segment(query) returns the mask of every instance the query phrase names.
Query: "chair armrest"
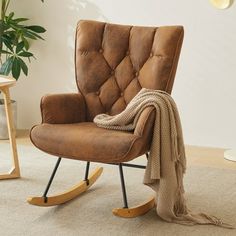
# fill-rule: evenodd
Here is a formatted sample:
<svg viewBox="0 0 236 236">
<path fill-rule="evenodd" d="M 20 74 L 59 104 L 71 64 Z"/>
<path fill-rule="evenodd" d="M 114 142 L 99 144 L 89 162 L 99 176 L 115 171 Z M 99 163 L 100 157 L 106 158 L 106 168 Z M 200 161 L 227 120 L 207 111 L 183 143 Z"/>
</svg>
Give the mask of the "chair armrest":
<svg viewBox="0 0 236 236">
<path fill-rule="evenodd" d="M 134 131 L 134 135 L 141 136 L 145 136 L 147 139 L 147 135 L 148 136 L 152 137 L 154 124 L 155 118 L 155 108 L 152 106 L 148 106 L 150 107 L 145 108 L 142 112 L 138 120 Z"/>
<path fill-rule="evenodd" d="M 41 100 L 41 107 L 42 123 L 59 124 L 63 124 L 76 123 L 85 121 L 86 117 L 86 109 L 85 102 L 83 96 L 79 93 L 73 94 L 62 94 L 48 95 L 44 96 Z"/>
</svg>

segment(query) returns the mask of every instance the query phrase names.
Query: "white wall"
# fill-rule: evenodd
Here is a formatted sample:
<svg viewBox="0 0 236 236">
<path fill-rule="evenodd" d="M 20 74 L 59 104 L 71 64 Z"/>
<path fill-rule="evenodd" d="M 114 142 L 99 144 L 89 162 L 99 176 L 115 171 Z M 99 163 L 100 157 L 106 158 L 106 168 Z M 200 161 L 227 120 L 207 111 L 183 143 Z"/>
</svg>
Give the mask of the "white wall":
<svg viewBox="0 0 236 236">
<path fill-rule="evenodd" d="M 186 144 L 208 146 L 231 147 L 236 146 L 236 89 L 236 3 L 228 10 L 217 10 L 210 5 L 208 0 L 191 1 L 187 0 L 178 1 L 174 0 L 121 0 L 117 1 L 113 0 L 45 0 L 44 5 L 38 0 L 12 0 L 12 6 L 17 12 L 19 16 L 26 16 L 32 19 L 31 23 L 38 23 L 48 28 L 45 37 L 46 41 L 33 43 L 33 48 L 38 59 L 30 64 L 30 73 L 27 79 L 22 76 L 12 93 L 19 105 L 19 128 L 29 128 L 34 124 L 40 122 L 39 102 L 42 95 L 46 93 L 71 92 L 76 91 L 73 60 L 74 34 L 76 23 L 79 19 L 92 19 L 103 20 L 114 23 L 145 25 L 163 25 L 182 24 L 185 28 L 185 39 L 173 92 L 174 97 L 180 109 Z"/>
</svg>

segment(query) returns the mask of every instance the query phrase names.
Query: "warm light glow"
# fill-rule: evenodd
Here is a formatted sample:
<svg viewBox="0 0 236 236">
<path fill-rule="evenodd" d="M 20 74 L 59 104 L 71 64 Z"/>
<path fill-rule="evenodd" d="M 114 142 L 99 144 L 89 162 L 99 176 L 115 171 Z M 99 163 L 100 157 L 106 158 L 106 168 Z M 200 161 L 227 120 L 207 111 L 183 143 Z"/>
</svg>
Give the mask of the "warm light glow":
<svg viewBox="0 0 236 236">
<path fill-rule="evenodd" d="M 224 9 L 228 8 L 232 5 L 233 1 L 234 0 L 211 0 L 209 1 L 213 4 L 212 5 L 219 9 Z"/>
</svg>

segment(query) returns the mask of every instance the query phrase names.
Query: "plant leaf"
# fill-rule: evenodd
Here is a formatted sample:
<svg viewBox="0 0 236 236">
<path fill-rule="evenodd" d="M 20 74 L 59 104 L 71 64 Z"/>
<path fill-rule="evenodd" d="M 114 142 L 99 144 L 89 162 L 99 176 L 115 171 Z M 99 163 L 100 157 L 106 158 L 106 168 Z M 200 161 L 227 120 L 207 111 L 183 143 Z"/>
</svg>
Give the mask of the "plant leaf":
<svg viewBox="0 0 236 236">
<path fill-rule="evenodd" d="M 7 59 L 3 64 L 0 69 L 0 74 L 6 75 L 10 75 L 9 74 L 12 69 L 13 61 L 13 57 L 11 57 Z"/>
<path fill-rule="evenodd" d="M 13 53 L 5 50 L 0 50 L 0 53 L 3 54 L 11 54 Z"/>
<path fill-rule="evenodd" d="M 4 39 L 8 41 L 9 42 L 11 43 L 9 44 L 13 44 L 13 43 L 16 38 L 16 32 L 14 31 L 5 31 L 2 37 Z"/>
<path fill-rule="evenodd" d="M 13 22 L 11 22 L 8 24 L 10 27 L 11 28 L 17 33 L 17 31 L 21 32 L 24 28 L 24 26 L 22 25 L 16 24 Z"/>
<path fill-rule="evenodd" d="M 29 50 L 29 43 L 27 39 L 25 39 L 22 35 L 21 37 L 22 41 L 24 42 L 24 46 L 26 50 Z"/>
<path fill-rule="evenodd" d="M 14 14 L 14 12 L 12 12 L 8 15 L 10 16 L 7 16 L 7 20 L 11 20 L 13 18 Z"/>
<path fill-rule="evenodd" d="M 12 71 L 12 75 L 17 81 L 19 79 L 21 68 L 18 58 L 14 58 L 13 60 Z"/>
<path fill-rule="evenodd" d="M 21 42 L 17 44 L 16 50 L 16 54 L 18 54 L 21 50 L 22 52 L 22 48 L 23 49 L 25 45 L 23 41 L 21 41 Z"/>
<path fill-rule="evenodd" d="M 36 40 L 37 38 L 43 40 L 44 40 L 40 35 L 32 31 L 27 31 L 28 35 L 29 33 L 30 35 L 35 37 Z"/>
<path fill-rule="evenodd" d="M 3 42 L 8 49 L 13 52 L 13 48 L 12 45 L 11 40 L 10 40 L 6 38 L 2 37 Z"/>
<path fill-rule="evenodd" d="M 24 27 L 34 32 L 38 33 L 42 33 L 46 32 L 46 29 L 40 26 L 36 25 L 31 25 L 33 26 L 28 26 Z"/>
<path fill-rule="evenodd" d="M 18 57 L 19 62 L 22 70 L 27 77 L 28 74 L 28 68 L 26 64 L 22 59 Z"/>
<path fill-rule="evenodd" d="M 28 21 L 30 19 L 26 18 L 17 18 L 13 20 L 15 23 L 19 23 L 24 21 Z"/>
<path fill-rule="evenodd" d="M 24 51 L 20 53 L 17 55 L 24 57 L 33 57 L 33 54 L 29 52 Z"/>
<path fill-rule="evenodd" d="M 25 37 L 36 40 L 38 38 L 36 37 L 27 31 L 23 31 L 24 37 Z"/>
</svg>

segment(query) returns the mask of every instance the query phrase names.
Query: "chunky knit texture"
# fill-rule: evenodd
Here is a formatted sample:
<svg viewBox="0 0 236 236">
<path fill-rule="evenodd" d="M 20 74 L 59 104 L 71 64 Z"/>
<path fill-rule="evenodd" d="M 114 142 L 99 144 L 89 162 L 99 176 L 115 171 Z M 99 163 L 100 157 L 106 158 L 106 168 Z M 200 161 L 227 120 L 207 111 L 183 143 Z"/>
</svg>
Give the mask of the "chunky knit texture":
<svg viewBox="0 0 236 236">
<path fill-rule="evenodd" d="M 186 168 L 186 161 L 184 144 L 180 119 L 176 105 L 174 101 L 170 95 L 164 91 L 147 89 L 143 88 L 130 102 L 124 111 L 117 115 L 113 116 L 102 114 L 98 115 L 94 118 L 94 122 L 100 127 L 119 130 L 128 131 L 134 130 L 141 113 L 147 106 L 154 106 L 156 111 L 156 115 L 153 133 L 153 137 L 149 156 L 144 178 L 144 183 L 152 188 L 156 193 L 156 210 L 158 215 L 164 220 L 171 222 L 189 225 L 200 224 L 211 224 L 229 228 L 233 226 L 223 223 L 219 218 L 202 213 L 194 214 L 187 208 L 184 196 L 183 178 Z"/>
</svg>

